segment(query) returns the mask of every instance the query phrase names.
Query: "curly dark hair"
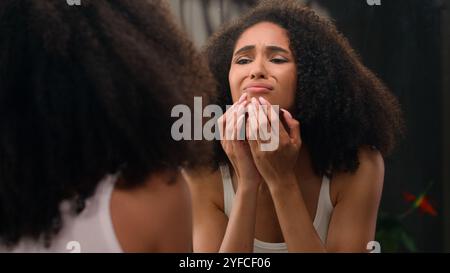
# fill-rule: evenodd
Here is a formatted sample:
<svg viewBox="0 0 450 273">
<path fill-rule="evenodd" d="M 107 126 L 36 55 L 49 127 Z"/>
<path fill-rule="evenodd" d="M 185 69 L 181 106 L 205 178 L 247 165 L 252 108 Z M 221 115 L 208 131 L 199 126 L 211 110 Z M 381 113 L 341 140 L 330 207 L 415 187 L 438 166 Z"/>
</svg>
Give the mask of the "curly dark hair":
<svg viewBox="0 0 450 273">
<path fill-rule="evenodd" d="M 62 0 L 1 0 L 0 5 L 0 237 L 1 244 L 14 247 L 22 238 L 43 239 L 48 244 L 63 225 L 59 207 L 64 199 L 72 202 L 74 214 L 82 211 L 86 199 L 92 195 L 98 183 L 107 174 L 120 172 L 124 188 L 141 185 L 150 174 L 162 171 L 178 171 L 179 167 L 203 164 L 206 160 L 208 148 L 203 142 L 173 141 L 170 131 L 173 120 L 171 110 L 174 105 L 183 104 L 192 107 L 195 96 L 202 96 L 206 102 L 214 97 L 215 83 L 202 57 L 175 23 L 167 6 L 162 1 L 120 0 L 82 0 L 81 6 L 70 6 Z"/>
<path fill-rule="evenodd" d="M 343 36 L 329 20 L 319 17 L 315 12 L 293 0 L 276 0 L 274 1 L 264 1 L 233 22 L 225 26 L 210 38 L 204 50 L 210 68 L 218 84 L 219 94 L 218 103 L 223 106 L 232 104 L 228 76 L 235 44 L 243 32 L 250 27 L 261 22 L 273 22 L 286 30 L 295 59 L 298 75 L 294 117 L 300 121 L 303 144 L 308 147 L 315 173 L 319 175 L 330 175 L 335 171 L 354 172 L 358 166 L 358 149 L 365 144 L 379 150 L 384 157 L 393 150 L 398 138 L 404 134 L 404 123 L 401 109 L 398 101 L 376 75 L 363 65 L 360 59 Z M 229 162 L 219 143 L 215 144 L 217 164 Z"/>
</svg>

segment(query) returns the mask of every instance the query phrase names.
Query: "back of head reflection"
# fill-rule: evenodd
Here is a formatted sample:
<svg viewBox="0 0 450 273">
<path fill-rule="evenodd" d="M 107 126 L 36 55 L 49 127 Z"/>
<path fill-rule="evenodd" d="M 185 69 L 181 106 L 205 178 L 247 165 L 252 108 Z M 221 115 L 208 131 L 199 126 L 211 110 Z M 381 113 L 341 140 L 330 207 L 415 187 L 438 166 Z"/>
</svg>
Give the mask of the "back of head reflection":
<svg viewBox="0 0 450 273">
<path fill-rule="evenodd" d="M 195 95 L 203 96 L 206 102 L 214 85 L 193 46 L 178 29 L 162 1 L 105 1 L 83 0 L 80 6 L 70 6 L 59 0 L 5 0 L 0 2 L 0 127 L 2 132 L 0 138 L 0 249 L 7 251 L 65 251 L 71 241 L 78 242 L 82 252 L 151 251 L 167 251 L 182 252 L 191 250 L 190 201 L 185 183 L 178 174 L 178 167 L 203 163 L 206 147 L 187 142 L 175 142 L 170 135 L 171 120 L 171 108 L 178 104 L 191 105 Z"/>
</svg>

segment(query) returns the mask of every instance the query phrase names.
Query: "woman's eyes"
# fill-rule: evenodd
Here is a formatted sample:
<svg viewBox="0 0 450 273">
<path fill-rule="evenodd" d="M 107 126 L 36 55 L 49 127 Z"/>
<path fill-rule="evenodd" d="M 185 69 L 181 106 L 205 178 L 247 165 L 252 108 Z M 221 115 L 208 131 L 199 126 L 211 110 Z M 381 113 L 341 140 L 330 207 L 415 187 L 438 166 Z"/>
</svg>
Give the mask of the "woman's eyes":
<svg viewBox="0 0 450 273">
<path fill-rule="evenodd" d="M 250 63 L 251 61 L 251 59 L 247 58 L 241 58 L 237 60 L 236 63 L 237 64 L 241 65 Z"/>
<path fill-rule="evenodd" d="M 275 64 L 280 64 L 288 62 L 288 60 L 284 58 L 276 57 L 278 58 L 274 58 L 270 59 L 270 63 L 271 62 Z M 252 62 L 252 59 L 248 58 L 240 58 L 234 63 L 241 65 L 247 64 Z"/>
<path fill-rule="evenodd" d="M 287 62 L 287 60 L 283 58 L 272 58 L 270 61 L 276 64 L 279 64 Z"/>
</svg>

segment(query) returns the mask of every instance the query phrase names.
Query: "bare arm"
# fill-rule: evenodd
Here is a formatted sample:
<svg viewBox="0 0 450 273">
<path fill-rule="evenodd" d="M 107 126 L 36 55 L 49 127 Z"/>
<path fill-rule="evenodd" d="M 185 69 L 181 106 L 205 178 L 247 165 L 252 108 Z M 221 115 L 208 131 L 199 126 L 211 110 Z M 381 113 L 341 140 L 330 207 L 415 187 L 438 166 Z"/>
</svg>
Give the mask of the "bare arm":
<svg viewBox="0 0 450 273">
<path fill-rule="evenodd" d="M 223 208 L 223 195 L 221 175 L 217 172 L 213 174 L 201 173 L 184 173 L 189 184 L 191 191 L 193 203 L 194 235 L 194 252 L 253 252 L 253 246 L 254 232 L 256 212 L 256 191 L 248 188 L 242 187 L 237 191 L 229 220 L 225 214 Z"/>
<path fill-rule="evenodd" d="M 255 235 L 256 209 L 257 189 L 255 189 L 239 186 L 237 191 L 230 217 L 224 238 L 220 248 L 220 252 L 253 252 L 254 239 Z"/>
<path fill-rule="evenodd" d="M 366 252 L 366 246 L 369 241 L 373 240 L 375 232 L 377 215 L 384 177 L 384 164 L 381 155 L 376 151 L 371 151 L 367 149 L 362 149 L 359 154 L 360 166 L 354 174 L 344 173 L 336 175 L 333 179 L 333 183 L 338 183 L 343 185 L 330 222 L 326 245 L 322 243 L 316 232 L 310 219 L 299 188 L 295 185 L 281 189 L 272 189 L 276 210 L 289 251 L 294 252 L 316 252 Z"/>
<path fill-rule="evenodd" d="M 342 181 L 342 190 L 333 213 L 329 229 L 327 243 L 327 250 L 333 252 L 367 252 L 367 242 L 374 240 L 375 235 L 378 210 L 381 197 L 384 179 L 384 162 L 381 155 L 378 151 L 365 148 L 360 150 L 359 155 L 360 165 L 356 173 L 352 174 L 345 173 L 339 174 L 335 177 L 336 182 Z"/>
</svg>

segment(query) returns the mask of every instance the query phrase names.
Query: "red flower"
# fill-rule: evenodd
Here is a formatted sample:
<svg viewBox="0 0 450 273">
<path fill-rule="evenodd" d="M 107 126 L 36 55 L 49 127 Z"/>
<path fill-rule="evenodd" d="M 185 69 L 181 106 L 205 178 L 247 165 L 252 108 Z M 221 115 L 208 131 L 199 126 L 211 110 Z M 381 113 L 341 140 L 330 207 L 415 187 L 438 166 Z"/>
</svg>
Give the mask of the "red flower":
<svg viewBox="0 0 450 273">
<path fill-rule="evenodd" d="M 409 202 L 412 202 L 416 200 L 416 199 L 415 195 L 412 194 L 408 192 L 404 192 L 403 195 L 405 200 Z"/>
<path fill-rule="evenodd" d="M 437 212 L 433 206 L 431 204 L 428 197 L 424 194 L 422 194 L 418 197 L 410 193 L 404 191 L 403 196 L 404 194 L 404 199 L 409 202 L 413 202 L 413 207 L 415 208 L 419 208 L 419 210 L 423 213 L 428 214 L 433 216 L 437 216 Z"/>
</svg>

